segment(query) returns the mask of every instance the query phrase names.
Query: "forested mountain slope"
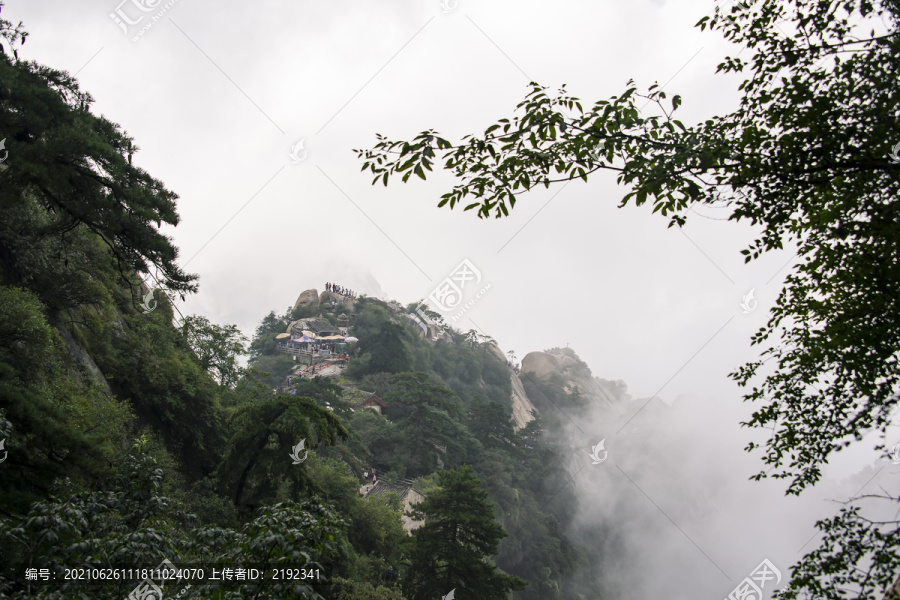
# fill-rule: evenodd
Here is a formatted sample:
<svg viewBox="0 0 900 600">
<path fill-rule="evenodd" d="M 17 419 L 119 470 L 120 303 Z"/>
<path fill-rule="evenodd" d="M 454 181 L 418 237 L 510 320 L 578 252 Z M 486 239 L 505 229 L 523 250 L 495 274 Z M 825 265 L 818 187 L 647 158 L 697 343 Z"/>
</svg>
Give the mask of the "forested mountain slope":
<svg viewBox="0 0 900 600">
<path fill-rule="evenodd" d="M 197 289 L 197 278 L 178 267 L 178 250 L 160 230 L 161 224 L 177 225 L 176 194 L 134 164 L 135 143 L 115 124 L 91 113 L 91 99 L 68 74 L 0 54 L 0 123 L 9 157 L 0 176 L 0 428 L 5 460 L 0 465 L 0 593 L 10 598 L 123 598 L 139 583 L 129 579 L 79 587 L 74 581 L 26 579 L 24 568 L 38 566 L 61 574 L 64 568 L 156 567 L 166 560 L 177 565 L 232 565 L 242 561 L 272 568 L 322 564 L 334 579 L 330 587 L 293 582 L 256 588 L 235 584 L 218 587 L 192 582 L 189 597 L 225 597 L 434 598 L 454 590 L 457 598 L 506 598 L 511 590 L 519 598 L 596 597 L 590 554 L 566 522 L 575 498 L 567 489 L 566 460 L 547 439 L 541 417 L 531 418 L 532 399 L 493 342 L 449 329 L 438 343 L 424 340 L 398 304 L 358 297 L 350 317 L 350 329 L 359 340 L 341 377 L 283 379 L 297 363 L 278 351 L 274 338 L 299 317 L 336 318 L 332 311 L 304 306 L 264 317 L 251 341 L 233 326 L 179 313 L 173 300 Z M 425 525 L 407 536 L 396 497 L 362 498 L 359 491 L 365 469 L 376 469 L 383 479 L 410 479 L 426 498 L 418 519 Z M 352 388 L 376 393 L 386 404 L 385 414 L 351 407 L 345 396 Z M 448 527 L 467 528 L 473 538 L 444 539 Z M 245 351 L 250 357 L 248 368 L 239 366 Z"/>
</svg>

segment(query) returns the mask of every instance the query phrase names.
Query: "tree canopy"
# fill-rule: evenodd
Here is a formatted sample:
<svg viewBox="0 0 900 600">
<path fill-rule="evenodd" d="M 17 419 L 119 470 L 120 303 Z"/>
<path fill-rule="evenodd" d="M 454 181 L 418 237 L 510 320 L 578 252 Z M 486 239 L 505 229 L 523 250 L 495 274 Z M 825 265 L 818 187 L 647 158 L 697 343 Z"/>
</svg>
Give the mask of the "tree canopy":
<svg viewBox="0 0 900 600">
<path fill-rule="evenodd" d="M 94 233 L 107 247 L 123 281 L 134 282 L 135 273 L 149 277 L 153 269 L 159 273 L 158 284 L 176 292 L 196 292 L 196 276 L 185 273 L 177 263 L 178 252 L 171 239 L 159 231 L 162 224 L 177 226 L 176 195 L 142 169 L 133 164 L 133 155 L 139 149 L 120 126 L 89 111 L 93 98 L 82 90 L 72 75 L 33 62 L 19 61 L 15 46 L 27 38 L 21 27 L 0 19 L 0 34 L 13 52 L 13 57 L 0 51 L 0 131 L 4 132 L 8 154 L 0 188 L 0 208 L 4 211 L 27 200 L 35 202 L 46 210 L 42 234 L 58 239 L 64 248 L 72 248 L 66 241 L 68 233 L 80 225 Z M 14 283 L 27 279 L 28 273 L 9 251 L 1 251 L 0 263 L 6 279 Z"/>
<path fill-rule="evenodd" d="M 211 374 L 220 384 L 231 387 L 240 379 L 243 370 L 238 365 L 237 357 L 245 353 L 245 344 L 247 339 L 234 324 L 222 326 L 210 322 L 207 318 L 197 315 L 190 315 L 182 322 L 182 330 L 188 344 L 195 355 L 201 369 Z"/>
<path fill-rule="evenodd" d="M 502 526 L 493 521 L 493 508 L 487 500 L 487 492 L 482 490 L 471 466 L 464 466 L 455 471 L 442 471 L 437 474 L 440 488 L 415 507 L 413 513 L 426 521 L 424 526 L 415 531 L 410 571 L 404 587 L 410 600 L 424 600 L 444 596 L 455 590 L 460 599 L 475 598 L 490 600 L 505 600 L 510 590 L 524 590 L 525 582 L 519 578 L 505 574 L 488 561 L 489 557 L 497 552 L 500 540 L 506 535 Z"/>
</svg>

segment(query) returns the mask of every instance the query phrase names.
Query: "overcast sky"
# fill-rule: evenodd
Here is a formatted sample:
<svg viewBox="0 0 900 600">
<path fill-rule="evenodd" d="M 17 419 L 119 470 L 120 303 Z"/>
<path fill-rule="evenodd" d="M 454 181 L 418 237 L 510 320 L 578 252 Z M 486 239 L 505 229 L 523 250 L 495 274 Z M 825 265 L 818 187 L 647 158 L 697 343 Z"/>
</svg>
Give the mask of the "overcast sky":
<svg viewBox="0 0 900 600">
<path fill-rule="evenodd" d="M 750 413 L 727 374 L 758 355 L 748 339 L 764 322 L 795 256 L 792 247 L 745 265 L 739 252 L 753 237 L 751 228 L 721 221 L 722 213 L 707 207 L 680 232 L 646 207 L 616 208 L 624 192 L 611 173 L 522 196 L 508 219 L 478 220 L 474 213 L 435 207 L 454 181 L 443 172 L 405 185 L 373 186 L 352 149 L 373 147 L 376 132 L 401 140 L 433 127 L 453 141 L 511 115 L 533 79 L 554 90 L 562 84 L 588 104 L 622 92 L 632 77 L 642 89 L 656 82 L 685 99 L 678 117 L 689 125 L 736 107 L 738 79 L 714 73 L 720 59 L 741 50 L 692 26 L 716 5 L 711 0 L 647 1 L 444 0 L 365 2 L 144 0 L 153 9 L 142 13 L 136 0 L 7 0 L 3 17 L 24 23 L 30 35 L 19 56 L 72 72 L 95 99 L 94 111 L 123 126 L 141 148 L 134 161 L 179 195 L 180 225 L 171 231 L 187 270 L 200 275 L 200 292 L 178 306 L 183 314 L 199 313 L 218 323 L 236 323 L 249 337 L 264 314 L 291 306 L 300 292 L 335 281 L 363 293 L 407 303 L 426 297 L 466 259 L 480 271 L 479 289 L 491 285 L 456 327 L 479 329 L 522 358 L 529 351 L 571 345 L 600 378 L 625 380 L 633 397 L 690 398 L 723 414 L 721 420 L 683 425 L 698 435 L 715 425 L 743 445 L 750 435 L 735 424 Z M 829 473 L 842 477 L 881 459 L 872 451 L 836 456 Z M 753 288 L 758 306 L 746 315 L 740 301 Z M 761 464 L 757 460 L 732 473 L 741 482 Z M 759 563 L 752 556 L 733 568 L 735 577 Z M 141 22 L 122 28 L 111 15 Z"/>
</svg>

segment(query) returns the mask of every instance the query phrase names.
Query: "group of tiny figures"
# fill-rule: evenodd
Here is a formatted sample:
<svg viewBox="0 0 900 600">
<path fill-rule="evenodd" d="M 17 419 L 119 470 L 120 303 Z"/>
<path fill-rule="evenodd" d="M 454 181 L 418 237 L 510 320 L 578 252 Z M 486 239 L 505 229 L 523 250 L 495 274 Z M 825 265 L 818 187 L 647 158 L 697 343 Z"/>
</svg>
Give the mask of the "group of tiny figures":
<svg viewBox="0 0 900 600">
<path fill-rule="evenodd" d="M 325 285 L 326 291 L 349 297 L 355 297 L 356 293 L 352 290 L 350 290 L 339 285 L 332 283 L 326 283 Z"/>
</svg>

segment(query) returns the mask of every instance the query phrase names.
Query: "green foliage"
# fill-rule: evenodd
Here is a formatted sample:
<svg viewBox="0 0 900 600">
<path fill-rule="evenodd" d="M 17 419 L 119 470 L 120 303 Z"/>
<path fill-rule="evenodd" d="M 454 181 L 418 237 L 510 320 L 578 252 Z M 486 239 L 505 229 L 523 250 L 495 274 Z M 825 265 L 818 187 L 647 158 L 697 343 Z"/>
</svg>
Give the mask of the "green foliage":
<svg viewBox="0 0 900 600">
<path fill-rule="evenodd" d="M 472 335 L 471 331 L 468 337 L 451 329 L 447 332 L 460 338 L 454 343 L 439 342 L 432 347 L 426 342 L 417 338 L 414 344 L 413 352 L 421 355 L 425 364 L 423 370 L 438 375 L 459 397 L 466 405 L 478 398 L 487 398 L 509 406 L 511 394 L 510 371 L 505 362 L 498 357 L 490 341 L 477 341 Z M 428 352 L 424 354 L 420 348 L 427 348 Z"/>
<path fill-rule="evenodd" d="M 223 386 L 232 387 L 243 373 L 237 362 L 237 357 L 246 353 L 245 346 L 246 338 L 235 325 L 220 326 L 212 323 L 206 318 L 198 315 L 190 315 L 184 319 L 181 327 L 187 343 L 193 352 L 201 369 L 210 374 Z"/>
<path fill-rule="evenodd" d="M 10 428 L 4 448 L 9 454 L 0 471 L 0 501 L 6 514 L 21 512 L 47 492 L 56 478 L 67 476 L 76 479 L 103 477 L 109 460 L 121 449 L 120 441 L 131 416 L 128 405 L 105 395 L 99 385 L 70 365 L 59 333 L 48 324 L 41 304 L 33 294 L 25 290 L 0 285 L 0 402 L 5 408 L 5 420 Z"/>
<path fill-rule="evenodd" d="M 388 423 L 385 417 L 370 409 L 357 409 L 349 420 L 349 425 L 352 431 L 366 448 L 372 464 L 396 473 L 400 476 L 405 476 L 404 455 L 400 455 L 400 446 L 402 442 L 402 438 L 396 424 Z"/>
<path fill-rule="evenodd" d="M 319 406 L 324 408 L 327 404 L 334 406 L 339 405 L 343 389 L 329 378 L 317 376 L 311 379 L 307 378 L 296 379 L 292 383 L 292 392 L 299 396 L 308 397 L 316 401 Z"/>
<path fill-rule="evenodd" d="M 136 150 L 133 140 L 123 133 L 118 125 L 90 112 L 91 96 L 81 91 L 75 79 L 66 73 L 0 53 L 0 76 L 4 89 L 0 103 L 0 130 L 6 134 L 6 148 L 10 154 L 0 190 L 0 208 L 3 212 L 33 202 L 45 210 L 39 219 L 44 223 L 43 234 L 55 237 L 63 249 L 68 248 L 68 234 L 77 229 L 90 232 L 106 246 L 108 253 L 104 263 L 114 262 L 122 281 L 132 281 L 133 273 L 149 273 L 151 266 L 162 273 L 165 287 L 182 293 L 196 290 L 195 276 L 184 273 L 177 263 L 177 251 L 168 237 L 159 231 L 160 224 L 177 225 L 176 195 L 141 169 L 132 165 L 131 157 Z M 0 252 L 4 282 L 18 284 L 28 277 L 13 253 Z M 0 26 L 7 41 L 17 36 L 5 20 Z"/>
<path fill-rule="evenodd" d="M 4 450 L 9 454 L 0 471 L 0 497 L 3 501 L 3 512 L 20 512 L 32 502 L 46 494 L 53 481 L 66 475 L 79 479 L 86 476 L 101 477 L 106 458 L 97 441 L 82 428 L 75 428 L 69 423 L 67 411 L 55 399 L 44 394 L 46 388 L 24 385 L 9 365 L 0 362 L 0 397 L 5 409 L 5 419 L 10 425 L 10 436 L 6 441 Z"/>
<path fill-rule="evenodd" d="M 366 375 L 360 378 L 359 388 L 366 391 L 370 391 L 381 397 L 385 396 L 394 389 L 393 378 L 392 374 L 383 372 L 379 372 Z"/>
<path fill-rule="evenodd" d="M 251 363 L 262 356 L 268 355 L 272 355 L 276 353 L 276 342 L 275 337 L 280 334 L 285 333 L 292 320 L 289 308 L 285 314 L 279 317 L 273 310 L 263 319 L 256 329 L 248 350 Z"/>
<path fill-rule="evenodd" d="M 383 322 L 379 327 L 377 334 L 361 337 L 358 345 L 360 354 L 366 356 L 365 369 L 354 371 L 357 376 L 380 372 L 397 373 L 409 370 L 409 357 L 403 342 L 406 332 L 401 326 L 388 322 Z"/>
<path fill-rule="evenodd" d="M 403 581 L 404 593 L 412 600 L 428 600 L 445 595 L 455 588 L 460 598 L 472 597 L 487 600 L 506 600 L 510 591 L 524 589 L 526 582 L 519 578 L 505 574 L 486 559 L 496 553 L 501 539 L 506 535 L 502 527 L 494 521 L 493 507 L 487 500 L 487 492 L 481 488 L 472 468 L 467 466 L 454 471 L 439 472 L 440 488 L 415 507 L 413 513 L 417 518 L 425 520 L 425 524 L 413 533 L 414 542 L 409 569 Z"/>
<path fill-rule="evenodd" d="M 4 19 L 0 18 L 0 35 L 5 41 L 16 58 L 18 59 L 16 45 L 20 44 L 24 44 L 28 34 L 24 29 L 21 21 L 16 25 Z M 5 52 L 2 44 L 0 44 L 0 54 Z M 0 3 L 0 10 L 2 10 L 2 3 Z"/>
<path fill-rule="evenodd" d="M 476 401 L 470 405 L 467 416 L 467 423 L 469 430 L 475 438 L 479 440 L 484 448 L 499 448 L 510 449 L 515 439 L 515 434 L 510 412 L 506 406 L 495 402 L 483 401 Z"/>
<path fill-rule="evenodd" d="M 423 473 L 416 481 L 416 489 L 428 496 L 440 487 L 437 482 L 440 471 L 424 475 L 440 461 L 451 464 L 463 456 L 473 464 L 504 521 L 510 524 L 512 534 L 500 547 L 496 559 L 504 570 L 529 580 L 529 587 L 519 595 L 524 599 L 554 597 L 589 597 L 598 589 L 595 581 L 585 584 L 574 577 L 575 572 L 586 564 L 589 549 L 568 538 L 562 522 L 539 507 L 553 499 L 554 512 L 571 515 L 575 513 L 575 498 L 560 467 L 562 460 L 541 441 L 542 429 L 540 420 L 534 421 L 519 433 L 513 433 L 510 418 L 510 369 L 488 343 L 467 341 L 465 335 L 459 333 L 457 342 L 432 344 L 412 335 L 408 347 L 424 371 L 443 361 L 446 367 L 435 370 L 464 404 L 465 412 L 452 411 L 450 419 L 461 428 L 450 437 L 461 443 L 444 454 L 432 444 L 421 444 L 409 433 L 406 398 L 416 397 L 398 383 L 401 376 L 382 373 L 367 375 L 359 380 L 358 388 L 375 392 L 389 403 L 387 413 L 394 422 L 390 423 L 373 411 L 357 411 L 348 421 L 349 428 L 371 452 L 371 464 L 378 467 L 382 477 L 404 477 Z M 483 381 L 492 380 L 486 387 L 481 381 L 468 385 L 456 376 L 458 357 L 469 355 L 477 360 Z M 434 411 L 432 399 L 442 397 L 440 392 L 423 395 L 425 407 Z M 429 467 L 421 465 L 424 453 L 433 453 Z M 596 546 L 596 539 L 584 537 L 581 543 Z M 418 373 L 419 380 L 428 379 L 424 373 Z M 560 393 L 566 394 L 557 381 Z"/>
<path fill-rule="evenodd" d="M 381 326 L 390 321 L 390 315 L 388 310 L 383 303 L 368 298 L 366 301 L 360 300 L 357 313 L 354 319 L 354 336 L 362 340 L 378 335 Z"/>
<path fill-rule="evenodd" d="M 117 275 L 116 266 L 107 246 L 92 232 L 81 226 L 60 235 L 58 219 L 32 194 L 13 195 L 4 186 L 0 193 L 0 209 L 4 217 L 0 223 L 0 281 L 28 289 L 35 293 L 51 314 L 78 306 L 104 304 L 112 299 L 110 288 Z"/>
<path fill-rule="evenodd" d="M 425 496 L 428 496 L 440 488 L 439 475 L 440 471 L 435 471 L 428 475 L 416 478 L 414 487 Z"/>
<path fill-rule="evenodd" d="M 895 562 L 882 555 L 883 549 L 900 547 L 900 531 L 897 527 L 896 518 L 886 522 L 867 518 L 860 513 L 861 506 L 844 506 L 836 516 L 817 522 L 817 527 L 826 534 L 819 548 L 806 555 L 800 563 L 793 568 L 793 578 L 788 586 L 775 594 L 778 599 L 793 600 L 804 598 L 809 594 L 824 600 L 844 600 L 847 587 L 859 588 L 859 574 L 864 566 L 868 585 L 876 589 L 888 590 L 897 581 L 898 575 Z M 881 500 L 894 500 L 890 495 L 878 496 Z M 893 600 L 890 596 L 885 596 L 884 600 Z M 859 540 L 872 540 L 861 544 Z"/>
<path fill-rule="evenodd" d="M 142 452 L 142 444 L 138 442 L 131 453 L 125 455 L 119 468 L 120 477 L 114 491 L 94 492 L 71 490 L 67 482 L 57 491 L 67 493 L 65 498 L 54 495 L 43 501 L 34 503 L 24 518 L 16 520 L 5 520 L 0 523 L 0 536 L 3 540 L 4 563 L 15 557 L 15 562 L 40 565 L 55 570 L 64 567 L 116 564 L 144 564 L 176 554 L 177 529 L 163 518 L 170 505 L 170 500 L 158 495 L 163 476 L 154 459 Z M 51 590 L 34 590 L 35 583 L 26 583 L 17 577 L 18 581 L 0 581 L 9 598 L 51 598 Z M 57 591 L 77 598 L 73 584 L 64 583 Z M 112 597 L 99 594 L 91 597 Z"/>
<path fill-rule="evenodd" d="M 274 354 L 268 355 L 260 356 L 250 363 L 256 370 L 256 377 L 270 389 L 280 386 L 298 363 L 289 354 Z"/>
<path fill-rule="evenodd" d="M 214 550 L 212 562 L 219 564 L 245 565 L 250 564 L 264 565 L 268 569 L 295 569 L 300 565 L 321 566 L 334 551 L 340 531 L 347 524 L 331 508 L 313 501 L 287 501 L 260 509 L 259 516 L 236 532 L 210 527 L 199 529 L 185 545 L 188 552 L 195 556 L 207 556 Z M 238 600 L 249 597 L 272 600 L 287 598 L 303 598 L 322 600 L 318 586 L 295 581 L 287 584 L 258 584 L 244 583 L 235 586 L 210 584 L 200 588 L 200 593 L 213 600 Z"/>
<path fill-rule="evenodd" d="M 241 377 L 233 388 L 221 388 L 221 404 L 230 413 L 232 409 L 248 404 L 258 403 L 270 399 L 273 394 L 272 388 L 265 380 L 269 375 L 259 371 L 256 367 L 252 366 L 244 370 Z"/>
<path fill-rule="evenodd" d="M 100 492 L 77 491 L 62 487 L 65 498 L 56 495 L 34 504 L 24 518 L 0 520 L 0 556 L 6 565 L 11 562 L 32 564 L 58 571 L 62 568 L 103 567 L 112 564 L 151 567 L 169 559 L 173 564 L 256 564 L 275 568 L 320 563 L 333 551 L 335 540 L 345 523 L 328 508 L 313 502 L 289 502 L 267 507 L 252 521 L 237 529 L 205 526 L 193 529 L 183 527 L 187 518 L 170 498 L 160 495 L 164 473 L 145 449 L 146 440 L 139 440 L 121 462 L 118 481 L 112 490 Z M 60 597 L 108 600 L 126 597 L 135 586 L 136 581 L 121 581 L 79 588 L 69 583 L 49 586 L 26 582 L 20 577 L 6 579 L 0 574 L 0 590 L 7 598 L 47 600 Z M 222 599 L 248 597 L 272 599 L 292 597 L 322 599 L 310 585 L 269 585 L 253 590 L 250 585 L 216 588 L 210 585 L 196 586 L 193 597 Z"/>
<path fill-rule="evenodd" d="M 350 513 L 352 521 L 349 531 L 350 539 L 361 554 L 373 555 L 381 558 L 383 563 L 399 562 L 408 544 L 408 538 L 401 519 L 403 507 L 396 497 L 392 498 L 377 496 L 372 498 L 359 501 Z"/>
<path fill-rule="evenodd" d="M 219 387 L 209 374 L 201 369 L 181 333 L 157 310 L 147 315 L 112 316 L 108 319 L 85 314 L 86 325 L 80 329 L 97 364 L 109 380 L 113 391 L 120 397 L 131 399 L 136 417 L 162 434 L 167 447 L 177 456 L 186 473 L 194 480 L 209 474 L 215 469 L 224 441 L 221 409 L 218 402 Z"/>
<path fill-rule="evenodd" d="M 266 401 L 239 407 L 228 422 L 228 429 L 231 433 L 227 448 L 216 475 L 221 489 L 236 505 L 245 509 L 253 509 L 274 501 L 282 485 L 287 486 L 285 491 L 292 497 L 310 488 L 310 481 L 303 464 L 292 464 L 291 450 L 304 439 L 306 451 L 319 443 L 335 444 L 338 438 L 346 439 L 348 433 L 337 417 L 308 398 L 278 395 Z"/>
<path fill-rule="evenodd" d="M 345 530 L 346 540 L 346 555 L 335 557 L 331 563 L 336 574 L 340 573 L 358 580 L 378 584 L 380 573 L 385 564 L 398 562 L 408 543 L 408 539 L 401 520 L 402 506 L 396 498 L 375 497 L 367 500 L 360 497 L 358 478 L 348 473 L 347 465 L 336 460 L 316 456 L 309 459 L 307 466 L 316 497 L 325 500 L 339 513 L 347 517 L 348 525 Z"/>
<path fill-rule="evenodd" d="M 239 526 L 241 516 L 237 508 L 229 497 L 217 493 L 215 477 L 208 477 L 193 483 L 185 492 L 183 501 L 187 508 L 197 519 L 201 523 L 223 528 L 234 528 Z"/>
<path fill-rule="evenodd" d="M 13 287 L 0 286 L 0 345 L 0 361 L 9 365 L 24 379 L 32 380 L 40 376 L 43 372 L 54 368 L 54 352 L 61 344 L 58 334 L 48 324 L 44 315 L 44 308 L 34 294 L 26 290 Z"/>
<path fill-rule="evenodd" d="M 359 583 L 351 580 L 340 578 L 334 578 L 331 592 L 332 591 L 334 600 L 406 600 L 399 588 L 380 586 L 376 587 L 368 583 Z"/>
<path fill-rule="evenodd" d="M 394 389 L 384 397 L 391 419 L 397 422 L 398 452 L 402 456 L 409 475 L 418 476 L 434 470 L 440 462 L 459 464 L 465 456 L 466 442 L 470 437 L 460 422 L 463 412 L 462 404 L 447 387 L 424 373 L 399 373 L 392 378 Z M 446 453 L 439 446 L 446 447 Z"/>
<path fill-rule="evenodd" d="M 324 499 L 340 513 L 347 514 L 352 511 L 360 500 L 358 490 L 359 486 L 357 478 L 350 474 L 346 465 L 333 459 L 311 455 L 309 460 L 306 464 L 309 478 L 317 492 L 317 497 Z"/>
</svg>

